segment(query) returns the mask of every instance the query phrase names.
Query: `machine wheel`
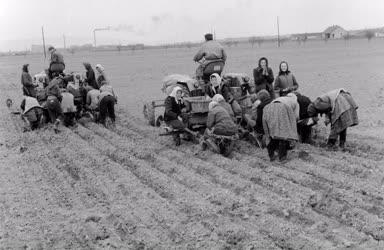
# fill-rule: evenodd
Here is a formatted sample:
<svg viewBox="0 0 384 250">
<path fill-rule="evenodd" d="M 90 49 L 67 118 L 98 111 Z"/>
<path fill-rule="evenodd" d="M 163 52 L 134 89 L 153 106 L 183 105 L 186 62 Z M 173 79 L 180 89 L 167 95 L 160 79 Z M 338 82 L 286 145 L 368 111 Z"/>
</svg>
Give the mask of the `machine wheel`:
<svg viewBox="0 0 384 250">
<path fill-rule="evenodd" d="M 145 103 L 143 109 L 143 113 L 146 120 L 147 118 L 149 125 L 154 126 L 155 126 L 155 110 L 152 104 L 153 103 Z"/>
</svg>

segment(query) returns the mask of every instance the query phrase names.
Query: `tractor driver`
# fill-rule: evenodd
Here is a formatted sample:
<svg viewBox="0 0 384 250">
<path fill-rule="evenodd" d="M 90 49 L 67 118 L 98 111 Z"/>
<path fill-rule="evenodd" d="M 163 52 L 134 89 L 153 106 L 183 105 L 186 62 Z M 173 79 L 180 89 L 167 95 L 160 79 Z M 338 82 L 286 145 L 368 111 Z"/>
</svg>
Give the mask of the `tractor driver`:
<svg viewBox="0 0 384 250">
<path fill-rule="evenodd" d="M 205 42 L 194 57 L 193 60 L 200 63 L 199 67 L 196 70 L 196 76 L 199 78 L 203 76 L 203 71 L 205 67 L 208 63 L 212 61 L 221 60 L 226 61 L 227 56 L 222 45 L 216 41 L 213 40 L 213 35 L 209 33 L 205 35 Z"/>
</svg>

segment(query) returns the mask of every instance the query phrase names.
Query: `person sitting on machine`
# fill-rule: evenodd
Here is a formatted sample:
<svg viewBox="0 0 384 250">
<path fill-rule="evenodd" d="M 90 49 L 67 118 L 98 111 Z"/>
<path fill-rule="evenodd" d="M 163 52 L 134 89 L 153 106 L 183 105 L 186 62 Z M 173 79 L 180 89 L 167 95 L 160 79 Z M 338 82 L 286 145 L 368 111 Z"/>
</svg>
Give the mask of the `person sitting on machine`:
<svg viewBox="0 0 384 250">
<path fill-rule="evenodd" d="M 56 51 L 56 49 L 52 46 L 51 45 L 48 49 L 48 50 L 51 54 L 50 60 L 49 71 L 49 78 L 52 79 L 53 77 L 53 73 L 56 73 L 56 75 L 63 74 L 64 68 L 65 70 L 65 65 L 63 55 Z"/>
<path fill-rule="evenodd" d="M 182 99 L 182 88 L 178 86 L 174 87 L 171 93 L 165 100 L 165 105 L 164 120 L 166 124 L 176 130 L 184 130 L 185 126 L 183 122 L 182 121 L 182 116 L 181 118 L 182 111 L 185 107 L 185 106 Z M 178 134 L 174 134 L 174 140 L 176 144 L 176 146 L 180 145 L 180 135 Z"/>
<path fill-rule="evenodd" d="M 196 75 L 198 79 L 203 77 L 204 70 L 207 65 L 212 62 L 217 61 L 221 61 L 225 63 L 227 56 L 225 51 L 222 45 L 216 41 L 213 40 L 213 35 L 208 33 L 209 34 L 205 34 L 205 41 L 206 41 L 201 47 L 194 57 L 193 60 L 200 63 L 199 67 L 196 70 Z M 220 66 L 220 71 L 221 73 L 222 69 Z M 215 72 L 211 72 L 211 74 L 213 73 Z"/>
</svg>

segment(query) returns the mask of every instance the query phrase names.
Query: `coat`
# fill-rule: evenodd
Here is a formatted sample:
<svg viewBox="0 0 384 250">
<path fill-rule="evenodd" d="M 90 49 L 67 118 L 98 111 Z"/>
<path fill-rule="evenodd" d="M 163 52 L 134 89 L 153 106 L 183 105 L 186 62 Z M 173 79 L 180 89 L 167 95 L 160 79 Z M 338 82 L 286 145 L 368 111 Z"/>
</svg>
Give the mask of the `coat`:
<svg viewBox="0 0 384 250">
<path fill-rule="evenodd" d="M 217 134 L 231 135 L 236 133 L 237 131 L 237 127 L 228 113 L 220 104 L 218 104 L 215 106 L 209 111 L 207 121 L 207 128 L 212 129 L 214 129 L 214 133 Z"/>
<path fill-rule="evenodd" d="M 203 58 L 208 61 L 222 59 L 225 63 L 227 56 L 224 49 L 221 44 L 216 41 L 212 40 L 211 40 L 204 43 L 196 54 L 193 60 L 197 62 L 203 59 Z"/>
<path fill-rule="evenodd" d="M 51 96 L 55 96 L 58 100 L 61 100 L 61 95 L 59 86 L 60 82 L 61 81 L 57 78 L 53 78 L 45 89 L 46 91 L 46 95 L 47 97 Z"/>
<path fill-rule="evenodd" d="M 86 82 L 87 82 L 89 86 L 91 86 L 95 89 L 99 89 L 99 86 L 97 82 L 96 83 L 95 71 L 94 73 L 93 69 L 90 69 L 86 71 Z"/>
<path fill-rule="evenodd" d="M 62 95 L 61 106 L 61 110 L 62 108 L 63 113 L 69 113 L 76 112 L 76 106 L 74 104 L 74 97 L 71 93 L 67 92 L 64 92 L 60 95 Z"/>
<path fill-rule="evenodd" d="M 274 90 L 277 92 L 279 92 L 280 96 L 286 95 L 288 93 L 292 91 L 294 91 L 298 89 L 298 84 L 294 75 L 290 72 L 286 73 L 281 73 L 276 77 L 274 85 Z M 289 89 L 286 91 L 282 91 L 286 89 Z"/>
<path fill-rule="evenodd" d="M 263 111 L 263 126 L 264 132 L 266 136 L 268 146 L 270 139 L 289 140 L 298 140 L 297 126 L 295 114 L 290 106 L 280 102 L 271 102 L 270 104 L 266 105 Z"/>
<path fill-rule="evenodd" d="M 164 121 L 166 122 L 174 120 L 177 120 L 179 115 L 181 115 L 181 110 L 186 106 L 182 103 L 178 103 L 174 97 L 170 96 L 169 96 L 165 99 L 165 103 Z"/>
<path fill-rule="evenodd" d="M 36 92 L 35 87 L 32 82 L 32 78 L 30 74 L 27 72 L 23 71 L 21 77 L 21 83 L 23 86 L 23 94 L 27 96 L 36 97 Z"/>
<path fill-rule="evenodd" d="M 263 118 L 263 111 L 266 105 L 270 104 L 272 100 L 272 99 L 269 98 L 264 100 L 257 106 L 256 111 L 256 132 L 260 134 L 264 134 L 262 118 Z"/>
<path fill-rule="evenodd" d="M 274 80 L 273 72 L 271 68 L 268 67 L 267 71 L 268 73 L 268 75 L 263 75 L 263 70 L 261 67 L 257 67 L 257 68 L 253 70 L 253 74 L 255 83 L 256 92 L 258 92 L 263 89 L 265 89 L 269 92 L 273 91 L 272 90 L 272 84 Z"/>
<path fill-rule="evenodd" d="M 88 91 L 86 98 L 86 104 L 89 109 L 94 110 L 98 108 L 100 92 L 98 89 L 90 89 L 92 90 Z"/>
</svg>

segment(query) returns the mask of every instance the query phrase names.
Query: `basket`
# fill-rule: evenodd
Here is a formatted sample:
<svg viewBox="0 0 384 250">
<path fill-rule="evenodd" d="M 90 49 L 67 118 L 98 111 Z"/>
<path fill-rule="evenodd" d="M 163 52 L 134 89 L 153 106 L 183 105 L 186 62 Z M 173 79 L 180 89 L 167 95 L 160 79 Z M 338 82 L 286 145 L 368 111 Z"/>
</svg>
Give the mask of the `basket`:
<svg viewBox="0 0 384 250">
<path fill-rule="evenodd" d="M 203 113 L 208 112 L 209 103 L 212 101 L 205 98 L 205 96 L 198 96 L 196 97 L 187 97 L 183 99 L 190 104 L 192 114 L 193 113 Z"/>
</svg>

